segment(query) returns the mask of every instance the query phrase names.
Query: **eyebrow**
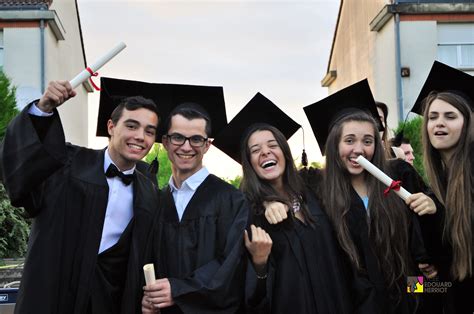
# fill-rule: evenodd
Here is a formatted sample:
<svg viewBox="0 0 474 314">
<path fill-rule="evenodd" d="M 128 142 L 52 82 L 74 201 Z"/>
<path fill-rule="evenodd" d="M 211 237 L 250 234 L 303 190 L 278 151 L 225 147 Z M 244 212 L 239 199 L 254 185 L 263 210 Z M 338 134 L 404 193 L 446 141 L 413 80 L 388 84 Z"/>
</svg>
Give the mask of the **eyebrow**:
<svg viewBox="0 0 474 314">
<path fill-rule="evenodd" d="M 345 134 L 347 135 L 343 135 L 342 138 L 351 137 L 356 137 L 356 135 L 354 134 Z M 375 136 L 371 134 L 365 134 L 361 137 L 368 137 L 375 138 Z"/>
<path fill-rule="evenodd" d="M 266 143 L 274 142 L 278 143 L 276 139 L 270 139 L 272 140 L 268 140 Z M 251 148 L 261 145 L 259 144 L 255 144 L 251 146 L 250 145 L 249 149 L 253 149 Z"/>
<path fill-rule="evenodd" d="M 429 114 L 459 114 L 455 111 L 445 111 L 441 112 L 437 111 L 429 111 Z"/>
<path fill-rule="evenodd" d="M 132 119 L 128 119 L 123 122 L 125 123 L 134 123 L 132 124 L 140 125 L 139 121 Z M 147 125 L 144 127 L 148 129 L 151 128 L 155 130 L 157 129 L 157 127 L 153 125 L 149 124 L 151 125 Z"/>
</svg>

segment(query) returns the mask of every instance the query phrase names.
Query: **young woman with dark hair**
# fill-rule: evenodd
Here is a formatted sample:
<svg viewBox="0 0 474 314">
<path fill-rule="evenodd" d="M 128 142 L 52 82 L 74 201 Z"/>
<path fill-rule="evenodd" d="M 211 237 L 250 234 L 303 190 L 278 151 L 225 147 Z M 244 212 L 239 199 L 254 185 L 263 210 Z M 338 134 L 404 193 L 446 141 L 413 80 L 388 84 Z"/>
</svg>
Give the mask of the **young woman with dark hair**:
<svg viewBox="0 0 474 314">
<path fill-rule="evenodd" d="M 407 276 L 413 276 L 417 273 L 416 263 L 424 262 L 426 258 L 422 242 L 417 243 L 421 238 L 417 221 L 413 219 L 413 214 L 399 197 L 393 193 L 384 194 L 385 186 L 374 177 L 367 173 L 355 160 L 360 154 L 385 172 L 390 174 L 377 128 L 374 118 L 361 110 L 354 110 L 340 115 L 332 122 L 326 144 L 326 167 L 322 173 L 322 181 L 317 187 L 322 202 L 335 228 L 339 242 L 354 266 L 362 273 L 367 273 L 371 284 L 375 287 L 375 295 L 378 305 L 377 313 L 411 313 L 415 311 L 417 302 L 407 291 Z"/>
<path fill-rule="evenodd" d="M 255 303 L 264 304 L 262 312 L 275 313 L 354 313 L 354 297 L 347 284 L 349 280 L 348 268 L 343 259 L 343 255 L 333 233 L 329 220 L 312 193 L 306 188 L 295 167 L 289 146 L 283 134 L 276 128 L 267 124 L 255 124 L 248 129 L 242 141 L 241 150 L 243 173 L 241 188 L 251 204 L 252 222 L 269 233 L 273 243 L 268 264 L 268 276 L 266 280 L 266 290 Z M 264 215 L 264 203 L 273 201 L 284 203 L 290 208 L 289 218 L 277 225 L 270 225 Z"/>
<path fill-rule="evenodd" d="M 444 313 L 474 313 L 474 302 L 472 296 L 474 289 L 474 244 L 473 237 L 474 215 L 474 168 L 473 163 L 474 151 L 473 105 L 466 96 L 452 90 L 442 92 L 432 92 L 425 98 L 424 103 L 422 137 L 424 152 L 424 162 L 425 170 L 434 194 L 444 207 L 435 214 L 420 220 L 425 234 L 425 239 L 429 237 L 431 252 L 437 259 L 441 281 L 451 281 L 453 285 L 448 291 L 444 304 Z"/>
</svg>

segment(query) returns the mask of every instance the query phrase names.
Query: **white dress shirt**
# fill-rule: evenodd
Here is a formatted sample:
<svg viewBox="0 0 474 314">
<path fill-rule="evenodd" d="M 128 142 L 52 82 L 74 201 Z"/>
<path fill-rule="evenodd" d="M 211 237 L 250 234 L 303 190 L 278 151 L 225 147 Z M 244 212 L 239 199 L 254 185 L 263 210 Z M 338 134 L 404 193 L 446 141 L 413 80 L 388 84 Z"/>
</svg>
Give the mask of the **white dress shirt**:
<svg viewBox="0 0 474 314">
<path fill-rule="evenodd" d="M 173 196 L 178 215 L 180 221 L 189 202 L 193 196 L 196 190 L 209 175 L 209 171 L 204 167 L 198 171 L 184 181 L 179 189 L 175 185 L 173 180 L 173 176 L 171 176 L 169 182 L 169 186 Z"/>
<path fill-rule="evenodd" d="M 99 250 L 99 254 L 116 244 L 125 229 L 129 223 L 133 216 L 133 183 L 129 185 L 125 185 L 119 177 L 107 178 L 109 188 L 109 193 L 101 241 Z M 104 174 L 112 162 L 107 148 L 104 155 Z M 117 168 L 125 174 L 131 174 L 135 171 L 135 167 L 126 171 L 122 171 L 118 166 Z"/>
</svg>

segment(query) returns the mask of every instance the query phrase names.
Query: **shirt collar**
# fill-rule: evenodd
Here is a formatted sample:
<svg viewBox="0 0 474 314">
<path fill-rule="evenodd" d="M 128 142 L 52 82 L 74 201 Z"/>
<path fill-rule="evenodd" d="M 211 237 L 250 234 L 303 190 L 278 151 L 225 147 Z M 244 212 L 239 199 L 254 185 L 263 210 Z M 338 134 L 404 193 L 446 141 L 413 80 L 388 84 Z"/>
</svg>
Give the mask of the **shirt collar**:
<svg viewBox="0 0 474 314">
<path fill-rule="evenodd" d="M 130 174 L 134 173 L 136 166 L 128 170 L 124 171 L 121 170 L 112 160 L 109 154 L 108 147 L 105 151 L 104 156 L 104 173 L 106 172 L 110 164 L 114 164 L 117 168 L 125 174 Z"/>
<path fill-rule="evenodd" d="M 184 181 L 181 186 L 182 187 L 186 185 L 187 186 L 192 190 L 195 191 L 202 183 L 207 177 L 209 174 L 209 172 L 206 167 L 202 167 L 202 168 Z M 169 181 L 169 185 L 171 192 L 174 192 L 175 190 L 179 190 L 174 183 L 173 176 L 171 176 Z"/>
</svg>

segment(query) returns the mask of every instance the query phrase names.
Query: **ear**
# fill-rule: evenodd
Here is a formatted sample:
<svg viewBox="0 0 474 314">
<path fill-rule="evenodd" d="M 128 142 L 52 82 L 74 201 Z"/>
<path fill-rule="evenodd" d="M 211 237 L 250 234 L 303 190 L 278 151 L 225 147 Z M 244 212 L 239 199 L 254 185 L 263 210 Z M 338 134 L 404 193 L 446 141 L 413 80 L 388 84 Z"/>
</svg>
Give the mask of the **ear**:
<svg viewBox="0 0 474 314">
<path fill-rule="evenodd" d="M 207 140 L 204 146 L 204 154 L 208 151 L 212 143 L 212 140 L 208 140 L 208 142 Z"/>
<path fill-rule="evenodd" d="M 111 119 L 109 119 L 107 123 L 107 127 L 109 136 L 112 137 L 114 132 L 114 128 L 115 126 Z"/>
<path fill-rule="evenodd" d="M 168 151 L 168 144 L 169 146 L 168 137 L 165 135 L 163 135 L 162 138 L 162 144 L 164 148 Z"/>
<path fill-rule="evenodd" d="M 391 147 L 396 157 L 396 158 L 400 159 L 405 160 L 405 154 L 403 150 L 401 148 L 392 146 L 393 147 Z"/>
</svg>

